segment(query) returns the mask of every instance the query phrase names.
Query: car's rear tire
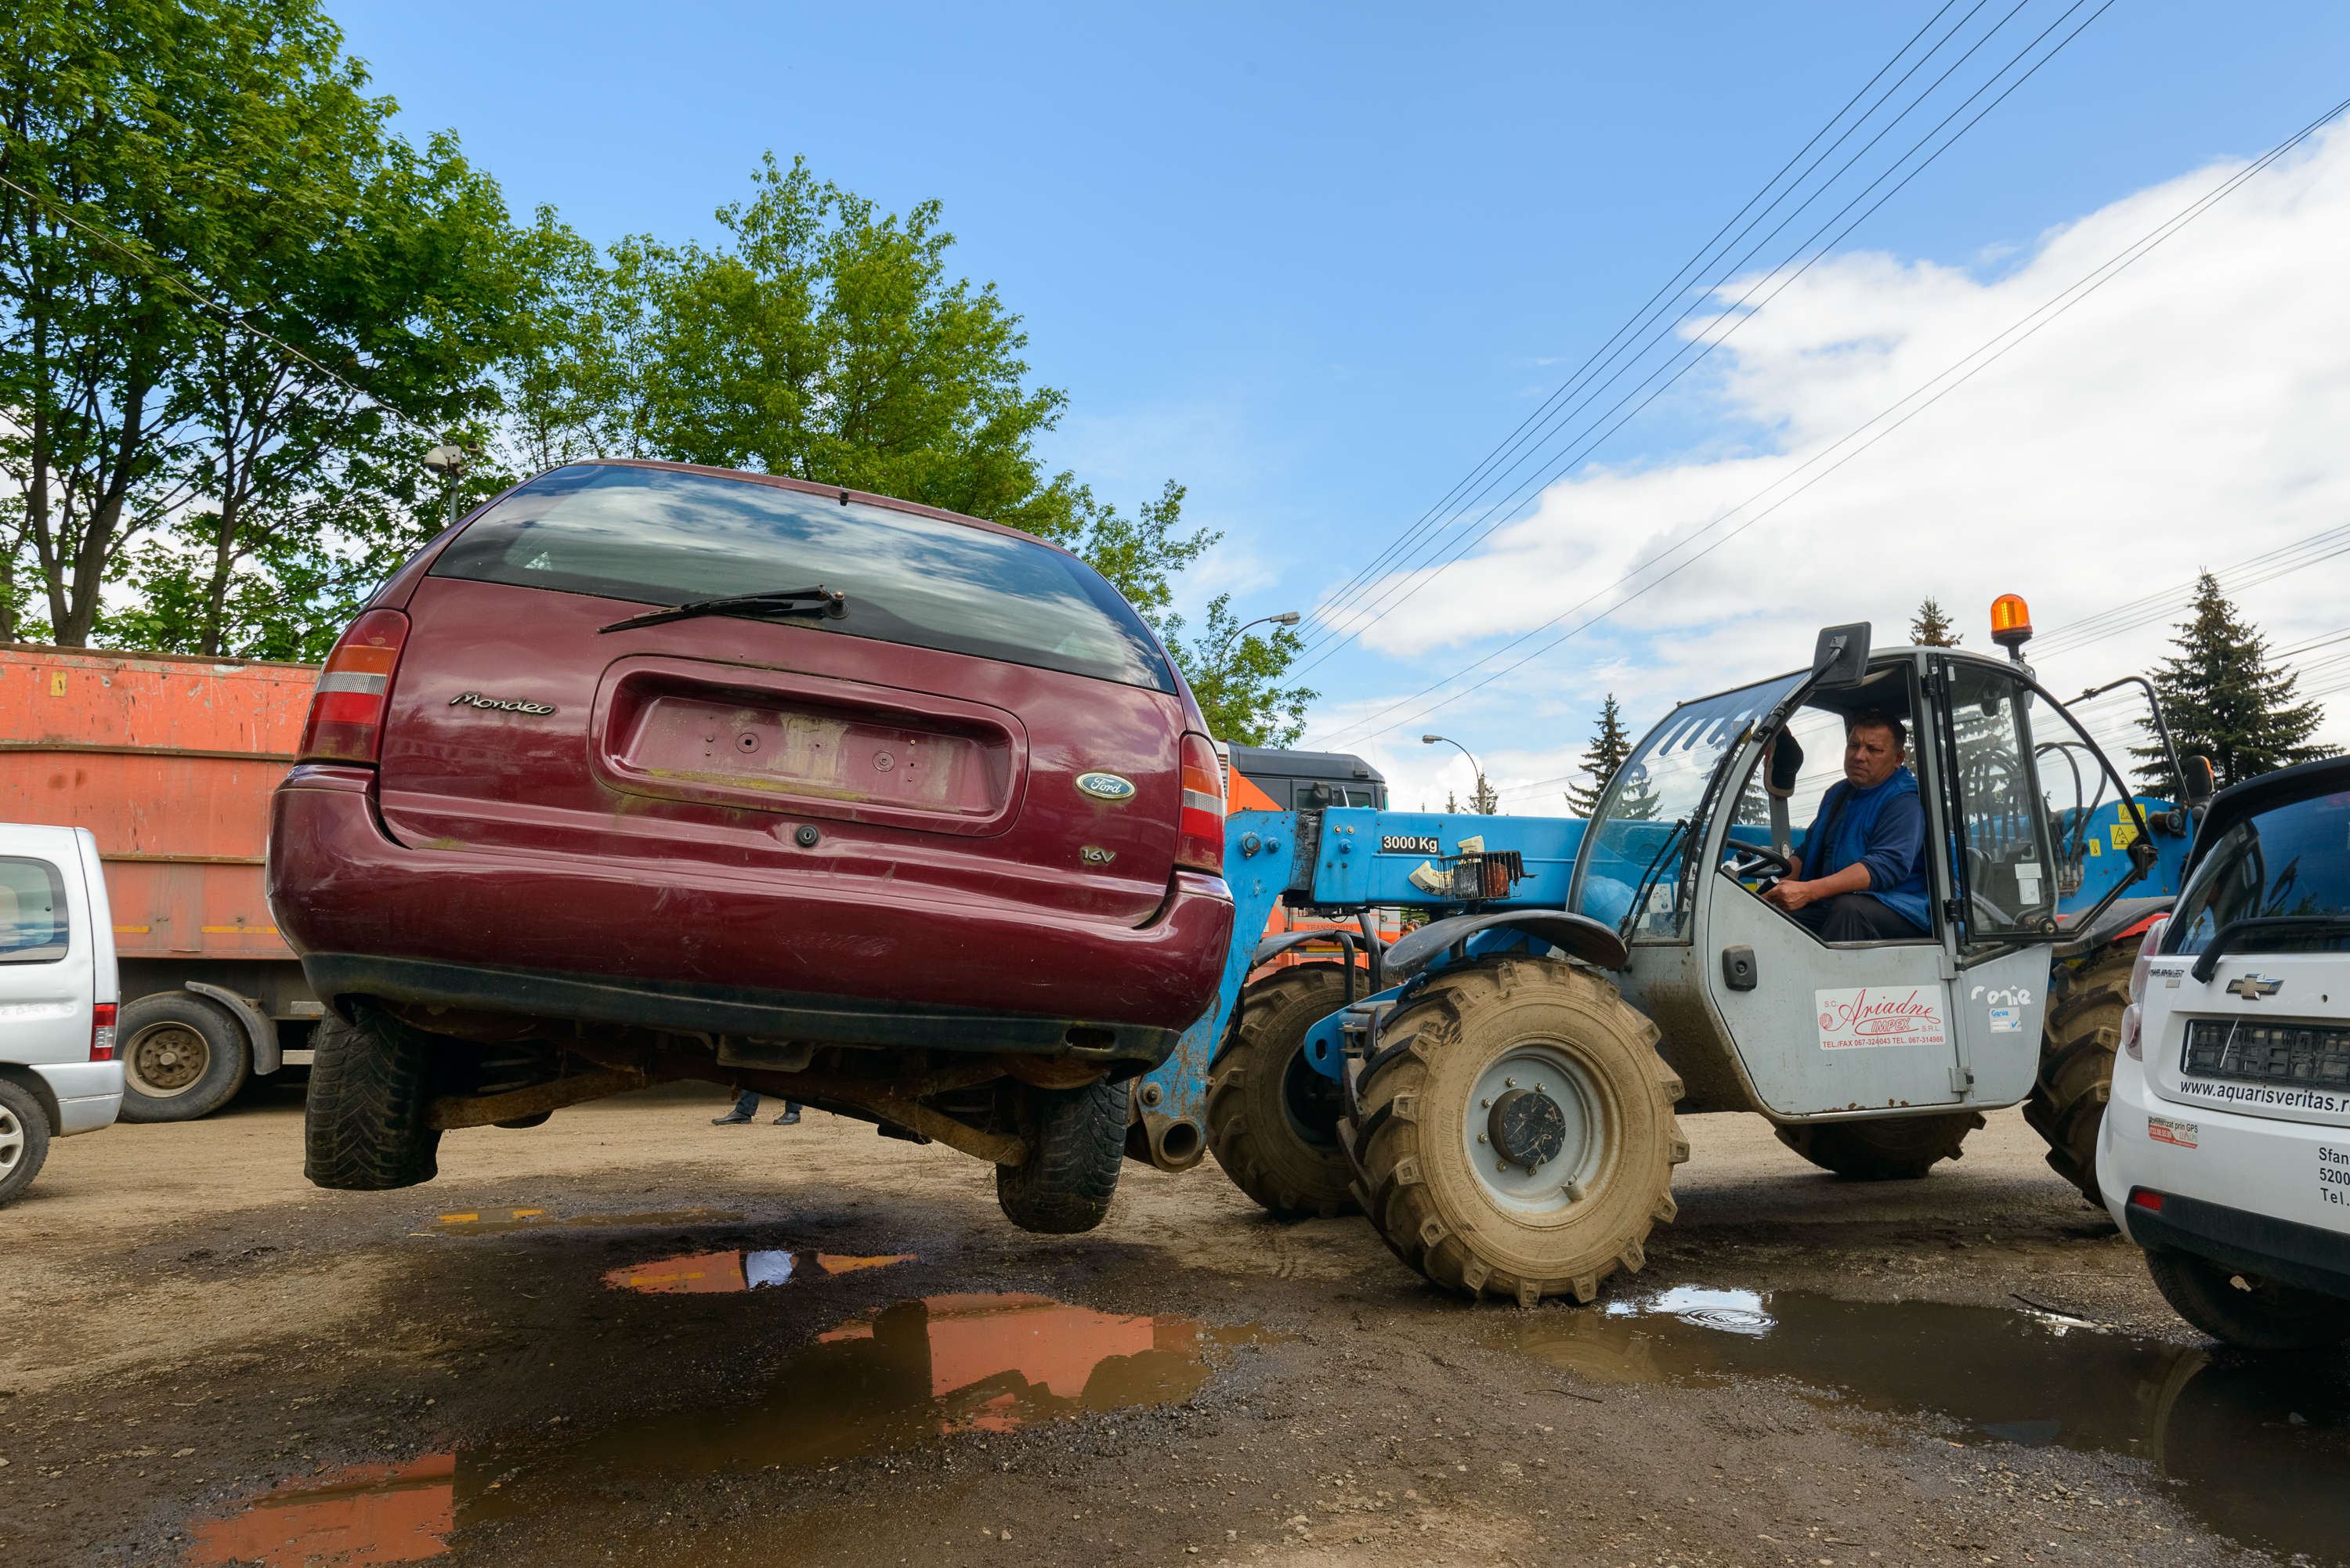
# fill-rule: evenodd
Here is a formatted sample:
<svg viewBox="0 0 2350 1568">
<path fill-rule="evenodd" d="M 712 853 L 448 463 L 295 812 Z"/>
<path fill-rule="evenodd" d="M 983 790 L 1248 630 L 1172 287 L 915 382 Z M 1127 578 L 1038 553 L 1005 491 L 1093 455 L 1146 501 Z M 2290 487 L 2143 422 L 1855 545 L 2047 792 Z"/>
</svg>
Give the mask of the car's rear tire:
<svg viewBox="0 0 2350 1568">
<path fill-rule="evenodd" d="M 200 1119 L 226 1105 L 244 1087 L 250 1074 L 250 1044 L 241 1025 L 225 1009 L 204 998 L 181 990 L 146 995 L 121 1008 L 118 1026 L 119 1055 L 124 1065 L 124 1090 L 119 1119 L 135 1123 L 167 1123 Z"/>
<path fill-rule="evenodd" d="M 1683 1086 L 1653 1048 L 1659 1031 L 1598 975 L 1556 961 L 1503 959 L 1439 974 L 1384 1021 L 1379 1053 L 1365 1064 L 1349 1063 L 1356 1104 L 1346 1131 L 1358 1174 L 1357 1199 L 1395 1255 L 1435 1283 L 1478 1297 L 1492 1293 L 1530 1306 L 1545 1295 L 1565 1294 L 1587 1303 L 1610 1272 L 1641 1269 L 1652 1225 L 1672 1220 L 1671 1168 L 1690 1156 L 1672 1110 Z M 1537 1129 L 1523 1162 L 1500 1159 L 1519 1127 Z M 1525 1116 L 1506 1123 L 1513 1102 Z"/>
<path fill-rule="evenodd" d="M 1776 1127 L 1777 1139 L 1810 1162 L 1848 1179 L 1861 1180 L 1913 1179 L 1925 1177 L 1936 1162 L 1960 1158 L 1965 1136 L 1986 1124 L 1979 1112 L 1953 1113 L 1844 1122 L 1824 1122 Z"/>
<path fill-rule="evenodd" d="M 15 1200 L 28 1188 L 45 1164 L 50 1141 L 48 1116 L 36 1096 L 23 1086 L 6 1079 L 0 1079 L 0 1208 Z"/>
<path fill-rule="evenodd" d="M 2023 1109 L 2026 1122 L 2048 1142 L 2047 1164 L 2095 1207 L 2103 1208 L 2095 1173 L 2096 1142 L 2110 1088 L 2130 973 L 2140 948 L 2138 940 L 2116 944 L 2077 973 L 2064 973 L 2052 987 L 2037 1079 Z"/>
<path fill-rule="evenodd" d="M 351 1022 L 330 1016 L 317 1028 L 305 1119 L 305 1175 L 317 1187 L 347 1190 L 388 1190 L 417 1185 L 435 1178 L 441 1132 L 429 1127 L 433 1045 L 430 1037 L 401 1024 L 369 1002 L 348 1002 Z"/>
<path fill-rule="evenodd" d="M 1043 1234 L 1072 1234 L 1094 1230 L 1107 1215 L 1118 1184 L 1128 1118 L 1126 1085 L 1103 1083 L 1074 1090 L 1057 1091 L 1022 1086 L 1015 1101 L 1015 1119 L 1029 1146 L 1028 1158 L 1020 1166 L 996 1166 L 998 1202 L 1005 1217 L 1024 1231 Z"/>
<path fill-rule="evenodd" d="M 2251 1276 L 2189 1253 L 2159 1249 L 2147 1252 L 2147 1266 L 2157 1288 L 2184 1320 L 2207 1334 L 2244 1349 L 2280 1351 L 2326 1348 L 2350 1340 L 2350 1300 Z"/>
<path fill-rule="evenodd" d="M 1279 1219 L 1328 1218 L 1355 1211 L 1352 1168 L 1336 1134 L 1344 1106 L 1338 1084 L 1308 1066 L 1302 1054 L 1305 1033 L 1315 1023 L 1345 1004 L 1347 971 L 1340 965 L 1318 963 L 1285 968 L 1246 988 L 1241 995 L 1233 1043 L 1211 1072 L 1206 1105 L 1209 1144 L 1220 1166 L 1241 1190 Z"/>
</svg>

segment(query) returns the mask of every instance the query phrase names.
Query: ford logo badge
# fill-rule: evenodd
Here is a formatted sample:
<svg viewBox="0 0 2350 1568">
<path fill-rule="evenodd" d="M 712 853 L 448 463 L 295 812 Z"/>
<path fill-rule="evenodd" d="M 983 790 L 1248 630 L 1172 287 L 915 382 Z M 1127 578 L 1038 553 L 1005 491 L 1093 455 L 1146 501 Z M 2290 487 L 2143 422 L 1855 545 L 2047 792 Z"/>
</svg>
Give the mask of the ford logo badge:
<svg viewBox="0 0 2350 1568">
<path fill-rule="evenodd" d="M 1129 799 L 1136 794 L 1136 786 L 1126 778 L 1109 773 L 1093 772 L 1081 774 L 1076 780 L 1076 787 L 1083 793 L 1105 801 L 1122 801 Z"/>
</svg>

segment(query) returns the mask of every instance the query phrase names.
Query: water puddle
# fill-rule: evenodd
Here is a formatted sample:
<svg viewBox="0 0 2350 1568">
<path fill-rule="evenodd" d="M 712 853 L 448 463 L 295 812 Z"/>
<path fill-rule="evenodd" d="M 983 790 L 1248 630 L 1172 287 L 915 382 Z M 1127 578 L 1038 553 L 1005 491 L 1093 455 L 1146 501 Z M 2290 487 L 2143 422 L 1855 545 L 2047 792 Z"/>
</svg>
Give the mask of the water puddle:
<svg viewBox="0 0 2350 1568">
<path fill-rule="evenodd" d="M 419 1235 L 474 1235 L 537 1228 L 650 1227 L 736 1222 L 747 1219 L 745 1213 L 693 1208 L 677 1210 L 610 1215 L 549 1216 L 543 1210 L 525 1208 L 503 1208 L 446 1213 L 437 1215 L 429 1229 L 410 1233 Z"/>
<path fill-rule="evenodd" d="M 1504 1342 L 1538 1361 L 1600 1385 L 1783 1376 L 1844 1390 L 1863 1409 L 1941 1412 L 1966 1425 L 1961 1441 L 2048 1446 L 2140 1456 L 2178 1486 L 2174 1496 L 2219 1532 L 2326 1562 L 2350 1561 L 2350 1357 L 2261 1357 L 2147 1340 L 2047 1311 L 2018 1312 L 1926 1303 L 1858 1303 L 1806 1294 L 1679 1288 L 1647 1299 L 1610 1303 L 1604 1312 L 1546 1312 L 1508 1330 Z"/>
<path fill-rule="evenodd" d="M 847 1273 L 916 1261 L 917 1255 L 845 1256 L 816 1252 L 734 1250 L 683 1255 L 608 1271 L 603 1276 L 606 1286 L 648 1293 L 724 1293 L 789 1283 L 795 1279 Z"/>
<path fill-rule="evenodd" d="M 816 1468 L 971 1433 L 978 1440 L 1032 1423 L 1182 1401 L 1201 1386 L 1236 1347 L 1276 1344 L 1283 1337 L 1261 1327 L 1211 1328 L 1186 1318 L 1108 1314 L 1033 1294 L 945 1294 L 902 1302 L 841 1324 L 782 1361 L 764 1396 L 749 1404 L 640 1417 L 566 1447 L 460 1449 L 402 1467 L 363 1467 L 286 1487 L 256 1500 L 236 1517 L 195 1526 L 198 1564 L 258 1560 L 275 1568 L 301 1568 L 318 1561 L 400 1563 L 439 1553 L 452 1526 L 534 1514 L 561 1516 L 573 1530 L 613 1530 L 608 1521 L 587 1522 L 610 1490 L 634 1490 L 645 1477 L 702 1478 L 780 1468 Z M 809 1261 L 795 1266 L 837 1272 L 909 1260 L 778 1254 Z M 681 1258 L 616 1273 L 646 1273 L 703 1260 Z M 707 1258 L 747 1260 L 762 1253 L 715 1253 Z M 679 1283 L 674 1289 L 749 1288 Z"/>
<path fill-rule="evenodd" d="M 453 1520 L 456 1455 L 446 1453 L 423 1457 L 404 1466 L 353 1466 L 334 1474 L 291 1484 L 255 1501 L 236 1516 L 195 1525 L 191 1561 L 197 1565 L 258 1563 L 272 1568 L 306 1568 L 321 1562 L 398 1563 L 443 1554 Z"/>
</svg>

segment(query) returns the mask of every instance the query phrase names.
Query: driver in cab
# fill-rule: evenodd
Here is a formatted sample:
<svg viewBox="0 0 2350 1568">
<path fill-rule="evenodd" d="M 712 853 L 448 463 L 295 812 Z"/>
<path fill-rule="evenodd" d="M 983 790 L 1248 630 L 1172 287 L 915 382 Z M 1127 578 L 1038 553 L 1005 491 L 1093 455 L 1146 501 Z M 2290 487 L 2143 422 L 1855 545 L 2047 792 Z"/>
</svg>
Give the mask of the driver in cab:
<svg viewBox="0 0 2350 1568">
<path fill-rule="evenodd" d="M 1929 904 L 1924 861 L 1925 818 L 1916 777 L 1906 766 L 1906 734 L 1900 720 L 1881 710 L 1868 710 L 1848 719 L 1843 780 L 1827 790 L 1801 853 L 1791 857 L 1794 870 L 1762 896 L 1828 942 L 1914 940 L 1929 934 Z"/>
</svg>

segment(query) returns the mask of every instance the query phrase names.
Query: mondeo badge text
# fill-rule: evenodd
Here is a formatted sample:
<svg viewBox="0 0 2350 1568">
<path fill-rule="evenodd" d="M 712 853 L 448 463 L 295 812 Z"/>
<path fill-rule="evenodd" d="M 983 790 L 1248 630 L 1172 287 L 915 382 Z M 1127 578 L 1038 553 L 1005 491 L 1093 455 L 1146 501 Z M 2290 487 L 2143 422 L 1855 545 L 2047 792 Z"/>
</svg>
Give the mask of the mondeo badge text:
<svg viewBox="0 0 2350 1568">
<path fill-rule="evenodd" d="M 557 711 L 554 706 L 515 699 L 500 699 L 484 696 L 478 692 L 469 691 L 452 698 L 450 706 L 467 705 L 479 710 L 504 711 L 535 716 L 551 715 Z"/>
</svg>

